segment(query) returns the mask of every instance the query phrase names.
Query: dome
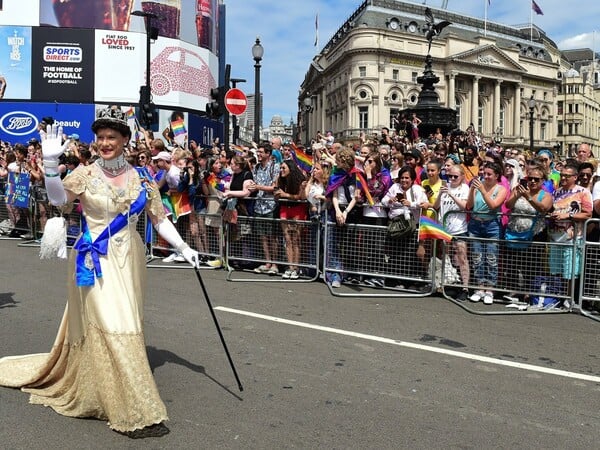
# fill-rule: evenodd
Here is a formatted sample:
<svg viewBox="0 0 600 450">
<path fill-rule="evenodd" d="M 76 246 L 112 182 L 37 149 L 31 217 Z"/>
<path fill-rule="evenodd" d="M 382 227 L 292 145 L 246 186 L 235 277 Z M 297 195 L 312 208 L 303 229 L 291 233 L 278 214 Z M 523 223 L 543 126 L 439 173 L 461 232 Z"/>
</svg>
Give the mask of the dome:
<svg viewBox="0 0 600 450">
<path fill-rule="evenodd" d="M 572 68 L 565 73 L 565 75 L 566 77 L 571 78 L 575 77 L 579 77 L 580 75 L 578 71 Z"/>
</svg>

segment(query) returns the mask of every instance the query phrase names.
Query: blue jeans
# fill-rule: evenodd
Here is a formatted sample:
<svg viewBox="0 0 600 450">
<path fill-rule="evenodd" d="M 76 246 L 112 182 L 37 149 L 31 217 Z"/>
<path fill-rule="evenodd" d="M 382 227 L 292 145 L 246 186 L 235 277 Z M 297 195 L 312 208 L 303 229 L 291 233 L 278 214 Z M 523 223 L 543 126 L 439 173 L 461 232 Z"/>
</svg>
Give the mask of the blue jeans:
<svg viewBox="0 0 600 450">
<path fill-rule="evenodd" d="M 487 221 L 479 221 L 472 218 L 469 222 L 468 227 L 469 236 L 475 238 L 487 238 L 494 239 L 496 242 L 482 242 L 475 240 L 471 241 L 471 258 L 475 280 L 481 286 L 495 286 L 497 282 L 498 272 L 498 242 L 500 235 L 500 229 L 499 220 L 495 219 Z"/>
</svg>

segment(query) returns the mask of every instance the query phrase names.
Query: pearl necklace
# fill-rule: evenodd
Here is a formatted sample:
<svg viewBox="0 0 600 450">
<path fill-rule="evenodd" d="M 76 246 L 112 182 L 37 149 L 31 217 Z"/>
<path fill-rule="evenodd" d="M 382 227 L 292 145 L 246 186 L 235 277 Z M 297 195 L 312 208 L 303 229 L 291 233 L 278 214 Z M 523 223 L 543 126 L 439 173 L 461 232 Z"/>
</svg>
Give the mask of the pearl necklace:
<svg viewBox="0 0 600 450">
<path fill-rule="evenodd" d="M 96 159 L 96 164 L 106 173 L 114 177 L 124 173 L 127 168 L 127 162 L 123 153 L 120 154 L 120 155 L 113 159 L 108 160 L 101 158 Z"/>
</svg>

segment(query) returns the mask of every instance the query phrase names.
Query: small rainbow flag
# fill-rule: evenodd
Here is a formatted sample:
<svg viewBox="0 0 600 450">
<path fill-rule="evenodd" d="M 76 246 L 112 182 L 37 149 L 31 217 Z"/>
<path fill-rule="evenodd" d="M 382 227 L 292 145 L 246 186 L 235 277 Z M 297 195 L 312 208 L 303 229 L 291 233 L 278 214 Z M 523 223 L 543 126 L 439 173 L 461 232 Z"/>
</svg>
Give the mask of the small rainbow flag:
<svg viewBox="0 0 600 450">
<path fill-rule="evenodd" d="M 225 192 L 225 185 L 222 181 L 222 180 L 217 177 L 214 173 L 212 173 L 208 176 L 207 181 L 207 183 L 212 186 L 216 190 L 221 192 Z"/>
<path fill-rule="evenodd" d="M 173 132 L 174 136 L 179 136 L 185 134 L 187 131 L 183 119 L 178 119 L 180 120 L 172 121 L 171 124 L 171 128 Z"/>
<path fill-rule="evenodd" d="M 443 225 L 433 219 L 425 216 L 421 216 L 419 221 L 418 236 L 418 240 L 433 239 L 440 239 L 449 242 L 453 240 L 453 236 L 444 229 Z"/>
<path fill-rule="evenodd" d="M 244 150 L 242 146 L 231 144 L 230 147 L 231 151 L 232 149 L 236 154 L 237 155 L 243 156 L 244 154 Z"/>
<path fill-rule="evenodd" d="M 367 181 L 366 180 L 363 175 L 359 170 L 355 169 L 352 169 L 355 171 L 357 184 L 358 183 L 359 183 L 364 194 L 370 206 L 373 206 L 375 203 L 369 190 Z"/>
<path fill-rule="evenodd" d="M 135 119 L 135 112 L 133 108 L 134 107 L 130 107 L 126 112 L 126 120 Z"/>
<path fill-rule="evenodd" d="M 293 150 L 293 156 L 294 160 L 299 167 L 306 172 L 310 172 L 312 170 L 313 164 L 312 156 L 308 155 L 301 149 L 297 147 L 295 143 L 291 142 L 291 146 Z"/>
</svg>

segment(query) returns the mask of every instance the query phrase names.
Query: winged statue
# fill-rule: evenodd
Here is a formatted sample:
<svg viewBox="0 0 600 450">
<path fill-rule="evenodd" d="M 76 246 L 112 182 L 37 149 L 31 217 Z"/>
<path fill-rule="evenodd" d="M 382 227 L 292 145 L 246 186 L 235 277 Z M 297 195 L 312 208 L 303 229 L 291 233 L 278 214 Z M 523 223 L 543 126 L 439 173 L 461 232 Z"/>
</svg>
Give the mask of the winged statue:
<svg viewBox="0 0 600 450">
<path fill-rule="evenodd" d="M 426 24 L 428 30 L 426 36 L 426 40 L 427 38 L 429 44 L 428 49 L 428 55 L 431 48 L 431 44 L 434 37 L 439 35 L 445 27 L 451 24 L 451 22 L 445 20 L 440 22 L 436 24 L 434 21 L 434 18 L 431 10 L 428 6 L 425 11 Z"/>
</svg>

